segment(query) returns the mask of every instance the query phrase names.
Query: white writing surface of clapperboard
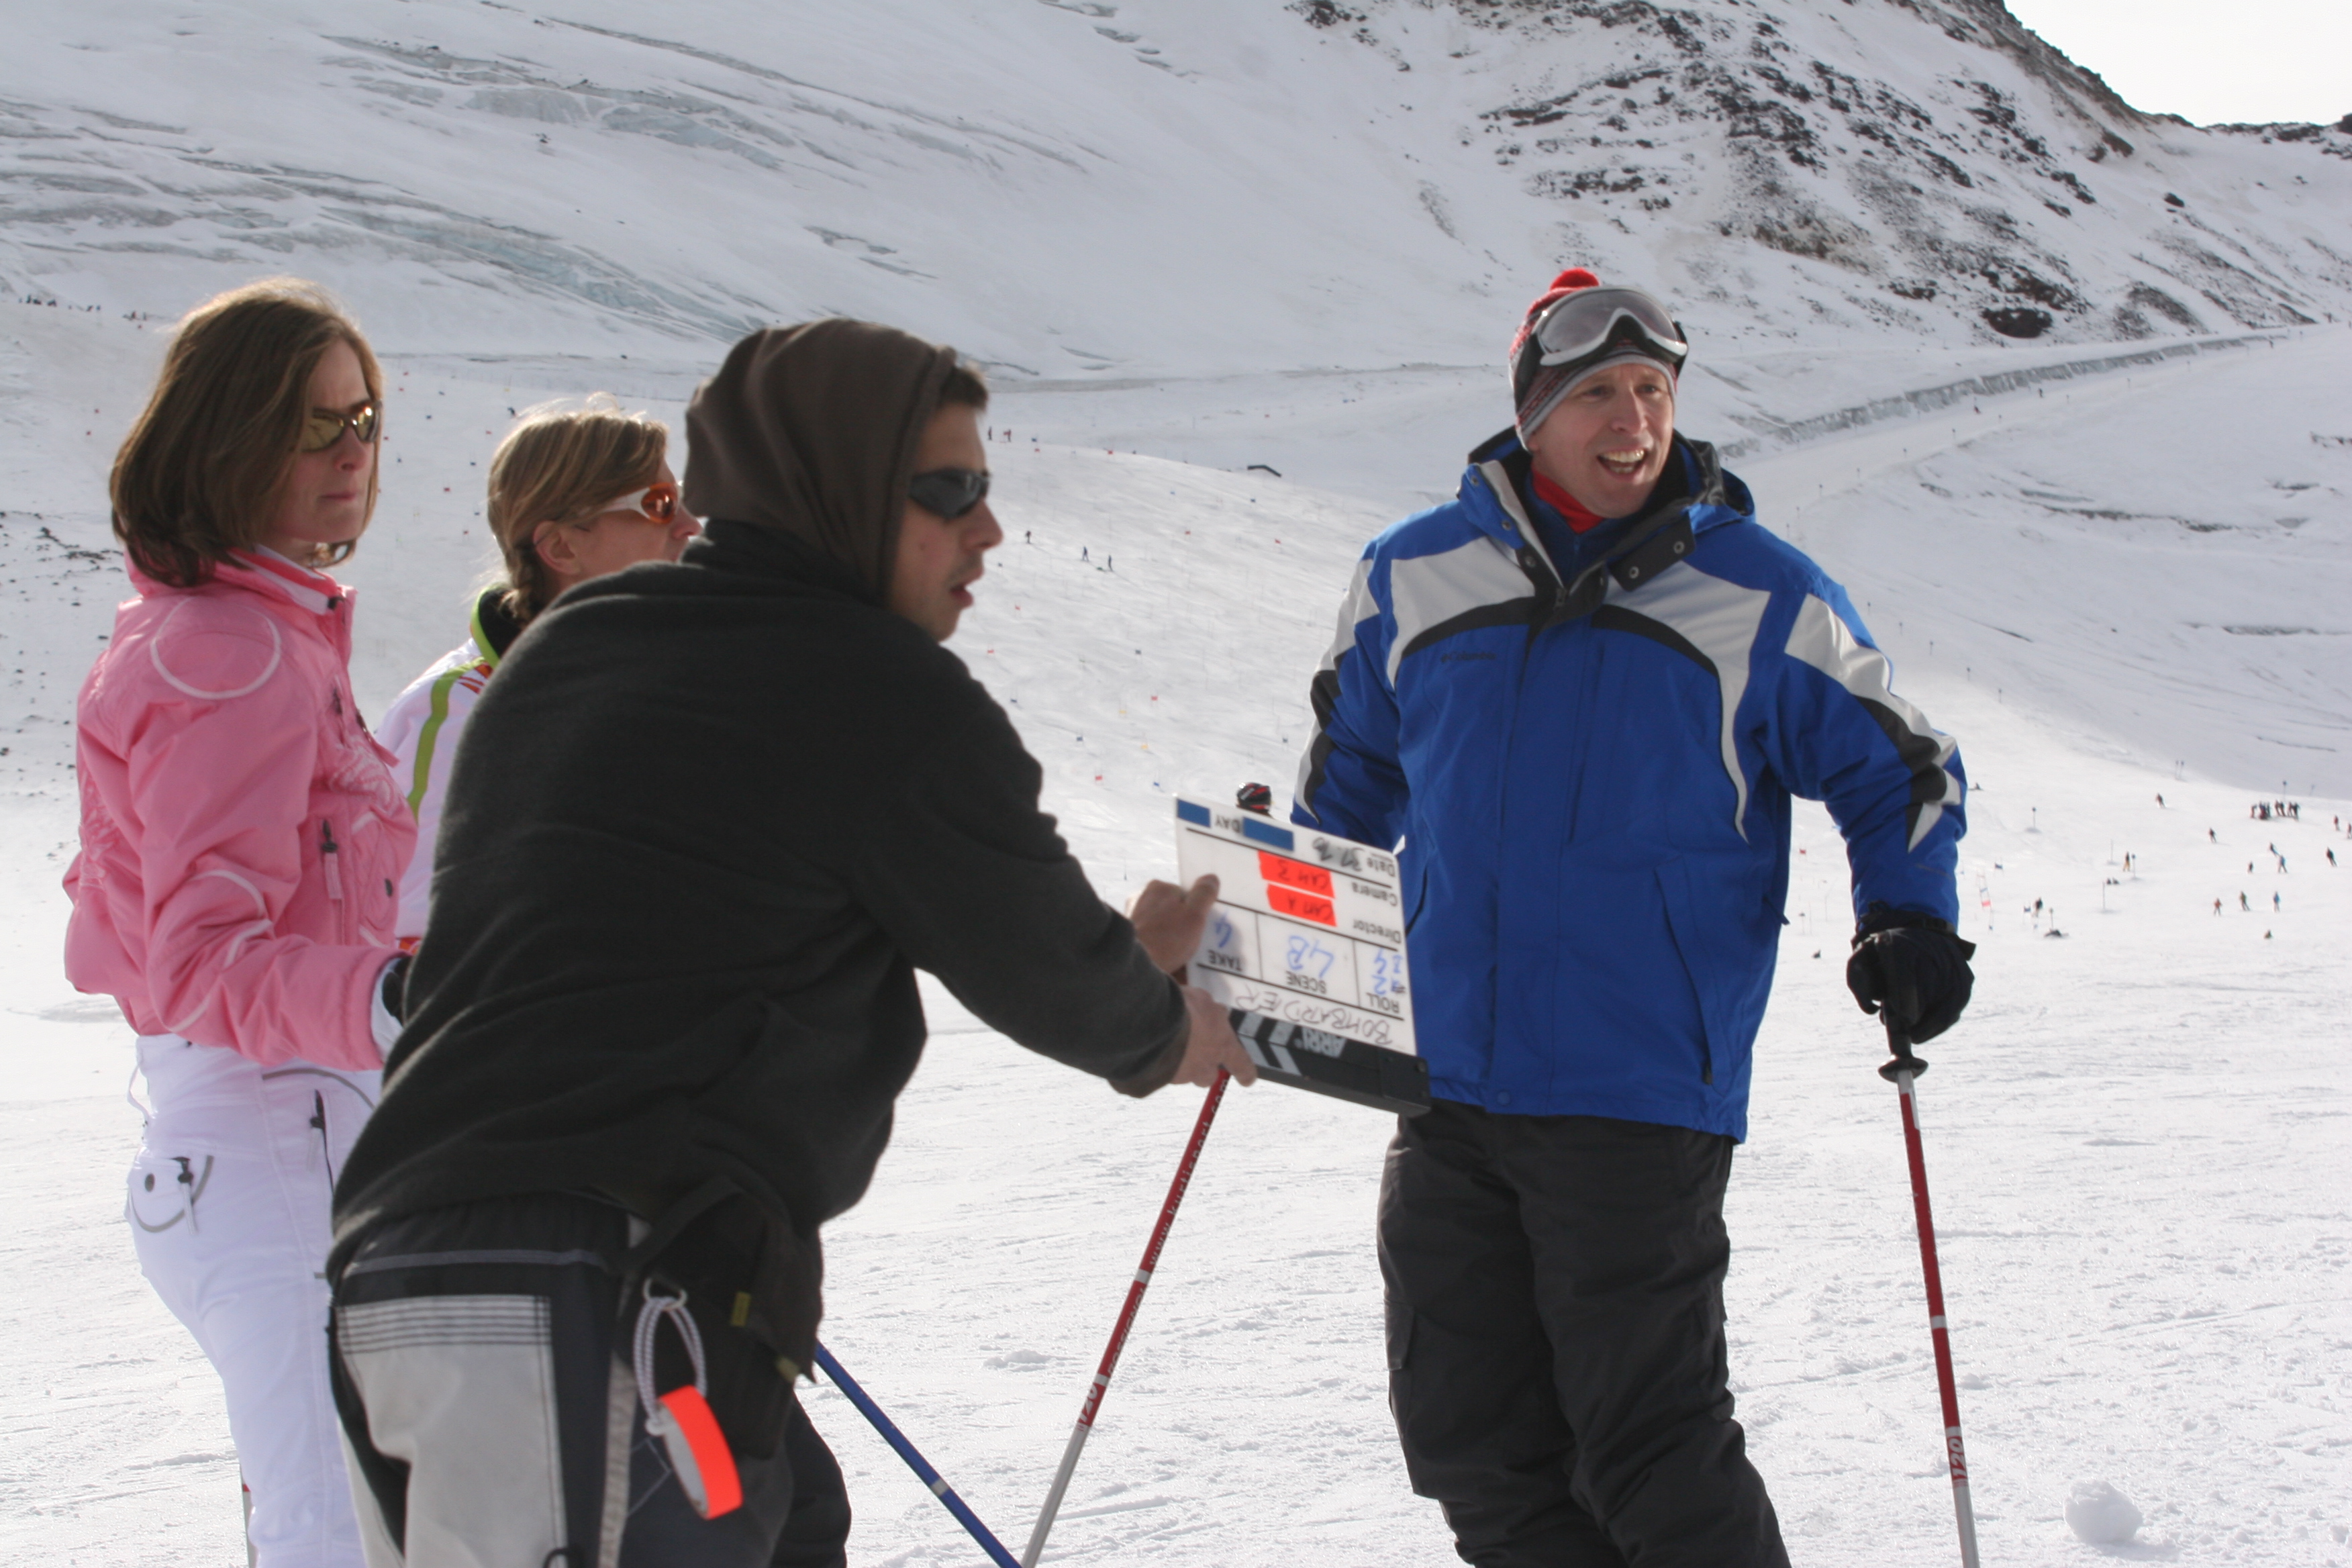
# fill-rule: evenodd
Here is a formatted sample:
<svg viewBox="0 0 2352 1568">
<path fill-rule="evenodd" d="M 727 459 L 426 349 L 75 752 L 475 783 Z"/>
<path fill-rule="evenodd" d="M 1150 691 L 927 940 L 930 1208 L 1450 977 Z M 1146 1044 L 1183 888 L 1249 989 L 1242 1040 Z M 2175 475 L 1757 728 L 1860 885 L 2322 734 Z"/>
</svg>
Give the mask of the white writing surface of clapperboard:
<svg viewBox="0 0 2352 1568">
<path fill-rule="evenodd" d="M 1427 1073 L 1414 1047 L 1401 889 L 1395 858 L 1387 851 L 1326 834 L 1283 826 L 1247 812 L 1180 800 L 1175 806 L 1180 875 L 1187 885 L 1204 873 L 1218 877 L 1221 895 L 1190 969 L 1191 979 L 1232 1009 L 1235 1029 L 1264 1076 L 1301 1088 L 1412 1115 L 1428 1108 Z"/>
</svg>

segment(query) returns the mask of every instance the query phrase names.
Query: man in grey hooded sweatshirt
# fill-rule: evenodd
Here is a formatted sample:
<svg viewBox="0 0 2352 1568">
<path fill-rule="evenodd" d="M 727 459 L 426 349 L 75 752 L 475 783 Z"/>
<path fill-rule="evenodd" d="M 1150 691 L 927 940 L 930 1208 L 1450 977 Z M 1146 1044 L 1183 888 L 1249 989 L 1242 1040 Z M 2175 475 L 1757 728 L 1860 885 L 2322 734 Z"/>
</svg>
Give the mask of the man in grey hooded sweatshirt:
<svg viewBox="0 0 2352 1568">
<path fill-rule="evenodd" d="M 949 350 L 871 323 L 832 319 L 747 337 L 689 405 L 686 503 L 709 521 L 680 563 L 640 565 L 569 593 L 517 642 L 473 716 L 453 778 L 434 869 L 434 900 L 381 1103 L 338 1184 L 334 1370 L 373 1568 L 404 1561 L 649 1565 L 840 1564 L 850 1516 L 836 1468 L 793 1396 L 822 1315 L 819 1227 L 863 1194 L 926 1037 L 914 969 L 932 972 L 978 1016 L 1016 1042 L 1134 1093 L 1253 1072 L 1215 1003 L 1170 977 L 1195 947 L 1215 887 L 1150 887 L 1127 920 L 1101 902 L 1038 805 L 1042 775 L 998 705 L 944 647 L 1002 531 L 986 504 L 983 383 Z M 681 1389 L 707 1404 L 740 1486 L 736 1508 L 665 1412 Z"/>
</svg>

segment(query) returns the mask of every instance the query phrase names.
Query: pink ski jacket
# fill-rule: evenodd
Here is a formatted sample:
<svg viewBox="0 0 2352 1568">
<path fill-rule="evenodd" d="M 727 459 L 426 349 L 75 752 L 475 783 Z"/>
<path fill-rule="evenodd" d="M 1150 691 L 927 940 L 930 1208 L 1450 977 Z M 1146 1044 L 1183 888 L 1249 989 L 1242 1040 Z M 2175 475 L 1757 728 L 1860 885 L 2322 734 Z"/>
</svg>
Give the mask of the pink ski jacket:
<svg viewBox="0 0 2352 1568">
<path fill-rule="evenodd" d="M 135 1030 L 230 1048 L 268 1066 L 294 1057 L 344 1069 L 379 1067 L 370 1012 L 393 940 L 397 886 L 414 850 L 416 830 L 388 771 L 392 757 L 368 735 L 349 689 L 352 591 L 273 556 L 242 552 L 196 589 L 173 589 L 129 568 L 138 596 L 119 607 L 112 638 L 84 683 L 77 705 L 82 847 L 64 879 L 74 906 L 66 941 L 66 974 L 79 991 L 115 996 Z"/>
</svg>

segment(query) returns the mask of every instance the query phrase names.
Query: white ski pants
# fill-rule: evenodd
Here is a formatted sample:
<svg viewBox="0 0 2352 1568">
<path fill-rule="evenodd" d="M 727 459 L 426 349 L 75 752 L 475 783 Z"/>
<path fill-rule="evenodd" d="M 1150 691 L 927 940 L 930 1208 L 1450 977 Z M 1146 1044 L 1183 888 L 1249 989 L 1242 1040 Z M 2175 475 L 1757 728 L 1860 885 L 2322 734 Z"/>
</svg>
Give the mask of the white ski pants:
<svg viewBox="0 0 2352 1568">
<path fill-rule="evenodd" d="M 233 1440 L 253 1506 L 247 1534 L 257 1568 L 362 1568 L 363 1559 L 329 1380 L 326 1335 L 331 1293 L 322 1274 L 331 1237 L 331 1184 L 378 1092 L 380 1074 L 329 1069 L 295 1059 L 267 1069 L 233 1051 L 160 1035 L 137 1041 L 151 1108 L 142 1147 L 129 1174 L 127 1212 L 142 1272 L 167 1307 L 191 1332 L 222 1380 Z"/>
</svg>

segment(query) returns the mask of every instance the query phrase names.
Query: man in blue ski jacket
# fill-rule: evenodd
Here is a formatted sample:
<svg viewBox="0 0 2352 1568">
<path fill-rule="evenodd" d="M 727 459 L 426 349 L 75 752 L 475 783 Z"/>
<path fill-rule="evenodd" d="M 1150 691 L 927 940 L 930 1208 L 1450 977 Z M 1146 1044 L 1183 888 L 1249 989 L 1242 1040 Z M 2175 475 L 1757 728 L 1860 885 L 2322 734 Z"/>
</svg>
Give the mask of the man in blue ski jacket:
<svg viewBox="0 0 2352 1568">
<path fill-rule="evenodd" d="M 1743 1568 L 1788 1563 L 1773 1510 L 1731 1413 L 1721 1289 L 1729 1251 L 1721 1213 L 1733 1146 L 1745 1136 L 1751 1050 L 1770 987 L 1787 882 L 1791 795 L 1825 801 L 1848 844 L 1858 931 L 1847 977 L 1860 1004 L 1913 1041 L 1940 1033 L 1967 1003 L 1971 948 L 1952 932 L 1966 784 L 1955 744 L 1902 697 L 1843 590 L 1803 554 L 1756 524 L 1748 488 L 1673 425 L 1685 333 L 1655 298 L 1568 270 L 1529 310 L 1511 350 L 1516 425 L 1474 452 L 1456 499 L 1394 524 L 1364 551 L 1311 694 L 1318 729 L 1302 764 L 1297 822 L 1401 850 L 1418 1040 L 1431 1074 L 1433 1110 L 1401 1123 L 1385 1171 L 1379 1224 L 1393 1408 L 1414 1489 L 1441 1502 L 1463 1559 L 1485 1568 Z"/>
</svg>

